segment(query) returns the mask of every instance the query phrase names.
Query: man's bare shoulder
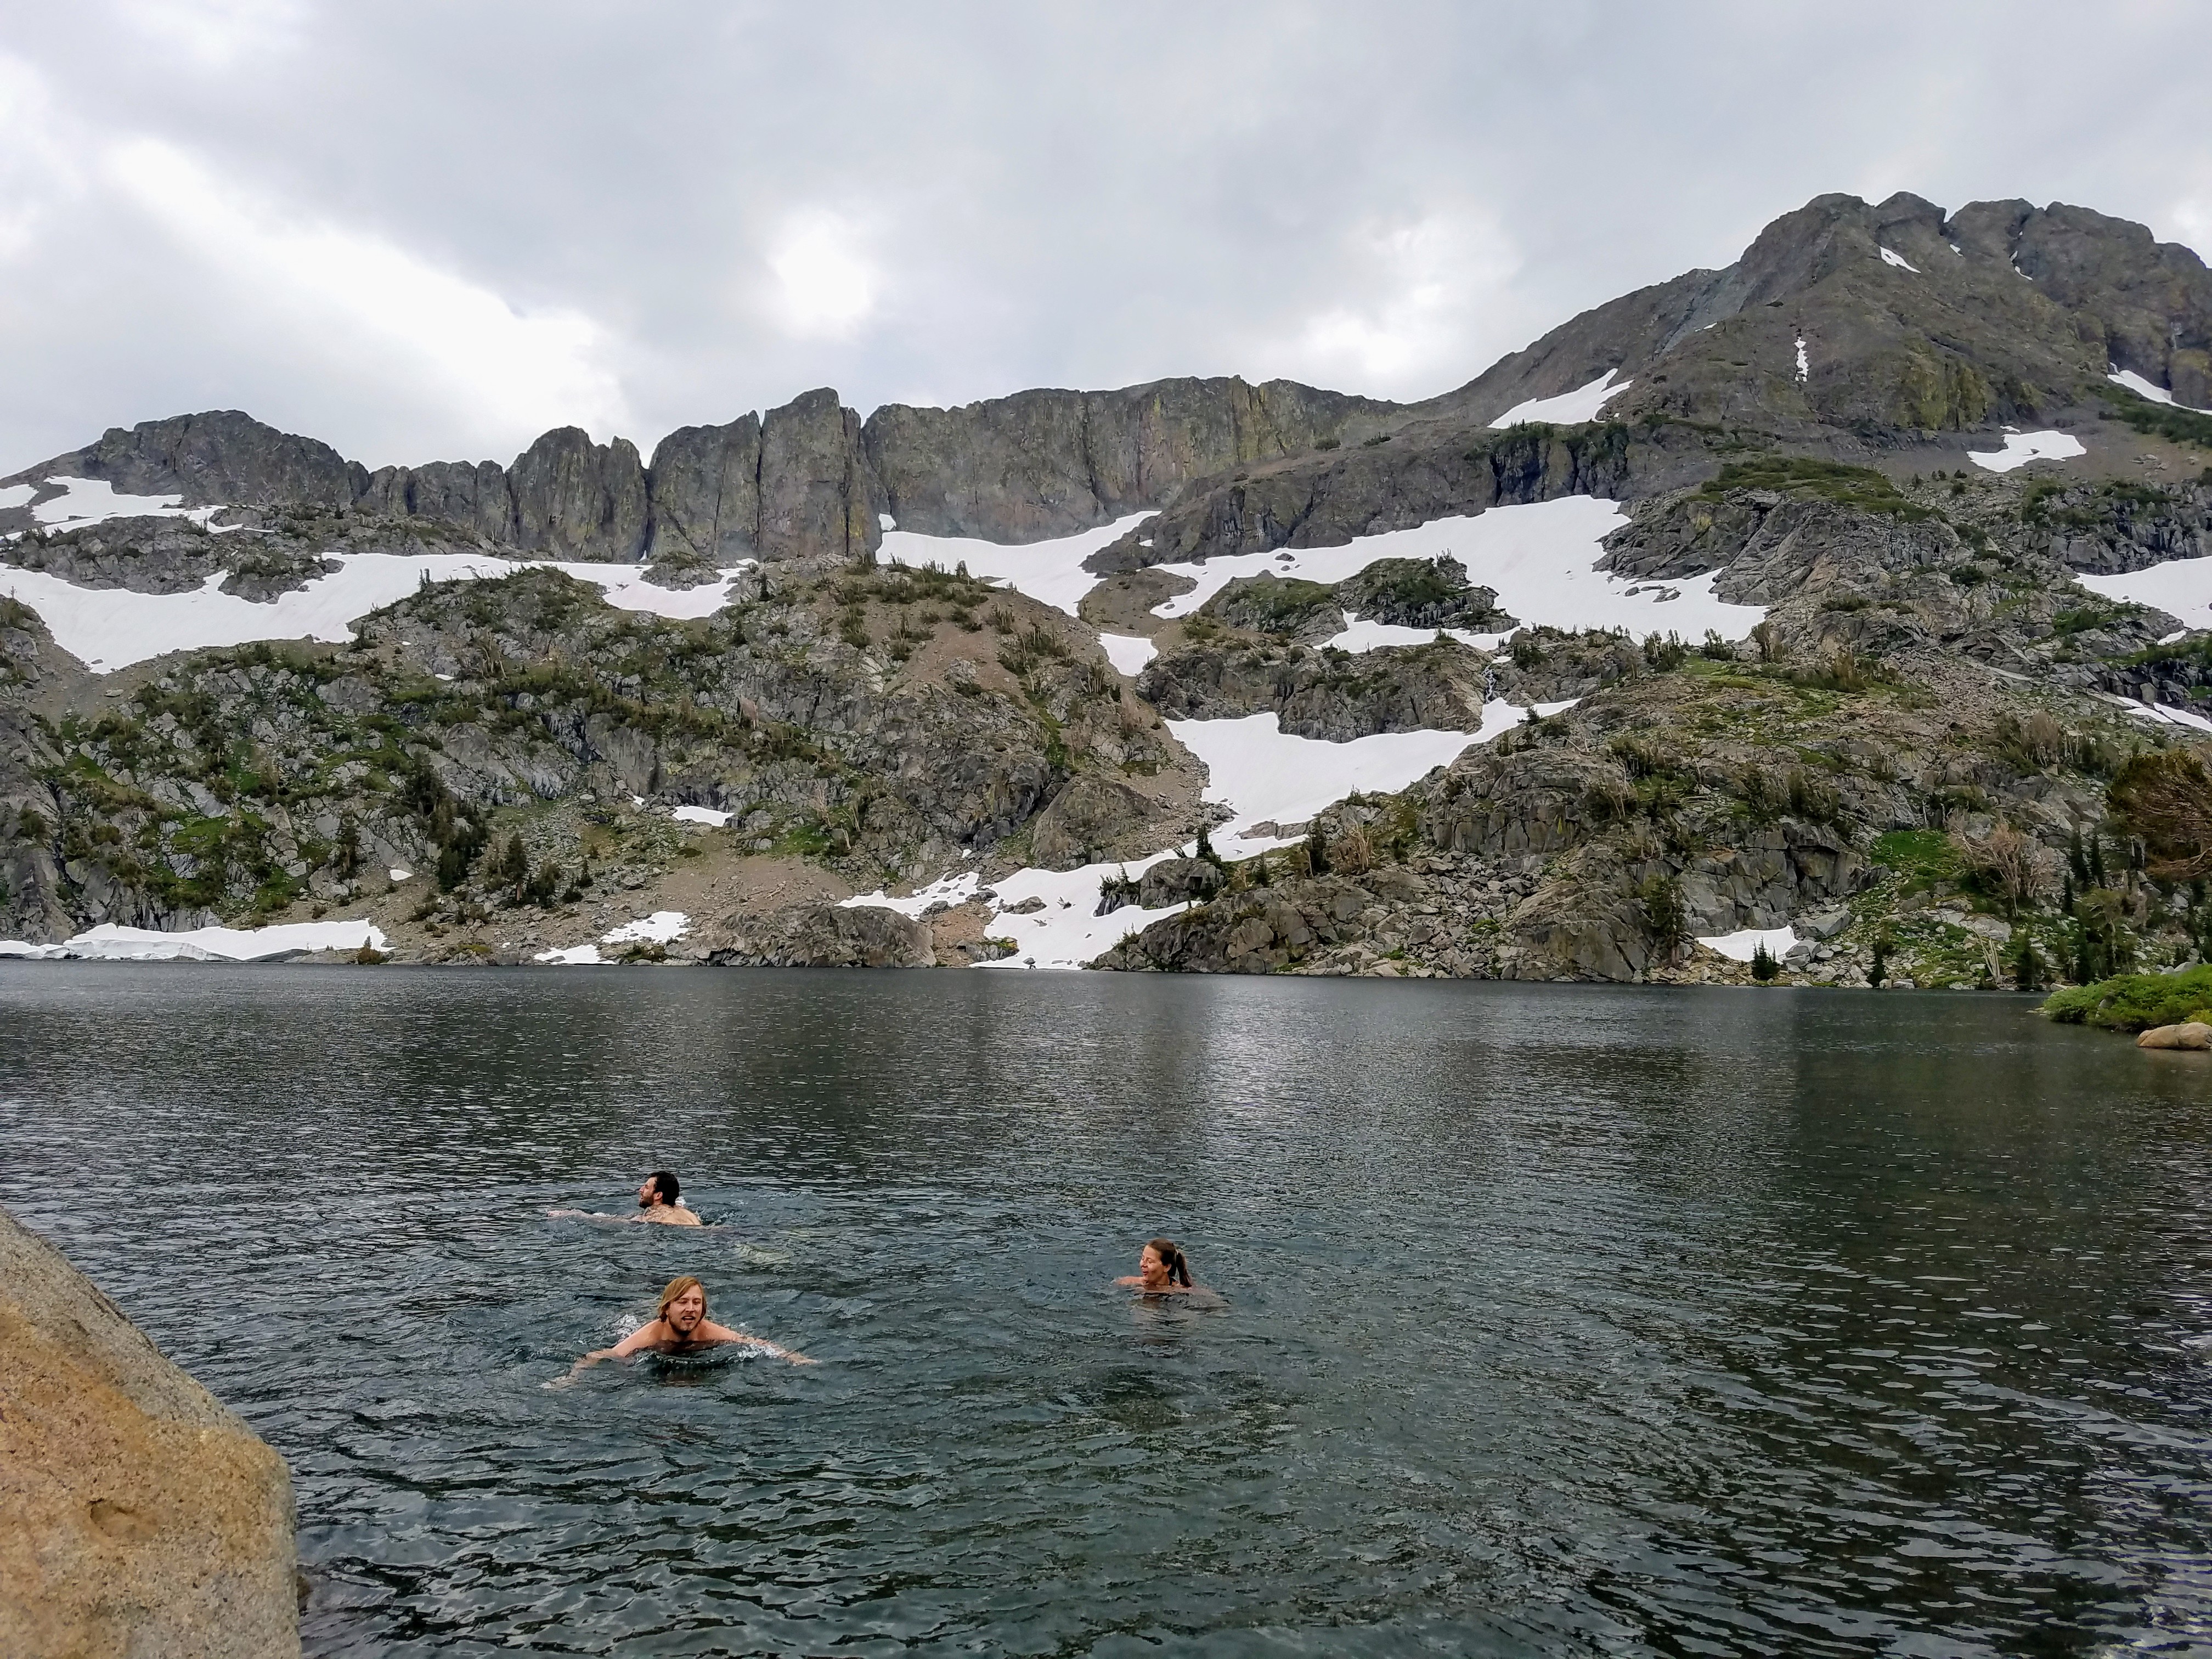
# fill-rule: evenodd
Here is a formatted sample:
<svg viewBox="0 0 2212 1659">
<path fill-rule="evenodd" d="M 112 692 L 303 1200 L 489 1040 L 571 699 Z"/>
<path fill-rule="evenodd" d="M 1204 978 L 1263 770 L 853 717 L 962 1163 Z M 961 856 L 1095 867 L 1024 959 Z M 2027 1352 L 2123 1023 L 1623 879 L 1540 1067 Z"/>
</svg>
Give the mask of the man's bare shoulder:
<svg viewBox="0 0 2212 1659">
<path fill-rule="evenodd" d="M 674 1206 L 660 1205 L 641 1213 L 638 1219 L 656 1224 L 689 1226 L 697 1226 L 702 1224 L 698 1216 L 689 1209 Z"/>
</svg>

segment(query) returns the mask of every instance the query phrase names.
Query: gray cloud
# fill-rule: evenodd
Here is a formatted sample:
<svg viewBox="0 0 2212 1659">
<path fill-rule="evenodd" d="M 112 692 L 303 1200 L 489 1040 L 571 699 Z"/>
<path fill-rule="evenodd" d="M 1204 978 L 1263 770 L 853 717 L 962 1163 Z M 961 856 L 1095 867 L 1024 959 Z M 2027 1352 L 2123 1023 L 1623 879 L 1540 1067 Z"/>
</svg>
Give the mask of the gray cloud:
<svg viewBox="0 0 2212 1659">
<path fill-rule="evenodd" d="M 1036 385 L 1114 386 L 1175 373 L 1283 375 L 1395 398 L 1445 390 L 1579 308 L 1692 265 L 1725 264 L 1766 220 L 1823 191 L 2070 200 L 2147 222 L 2160 235 L 2212 246 L 2212 155 L 2201 138 L 2201 83 L 2212 17 L 2197 4 L 1869 4 L 1817 9 L 1756 4 L 927 6 L 307 4 L 306 0 L 89 0 L 70 7 L 13 6 L 0 64 L 0 472 L 131 421 L 202 407 L 240 406 L 372 462 L 510 456 L 542 428 L 567 421 L 641 441 L 833 383 L 854 403 L 963 401 Z"/>
</svg>

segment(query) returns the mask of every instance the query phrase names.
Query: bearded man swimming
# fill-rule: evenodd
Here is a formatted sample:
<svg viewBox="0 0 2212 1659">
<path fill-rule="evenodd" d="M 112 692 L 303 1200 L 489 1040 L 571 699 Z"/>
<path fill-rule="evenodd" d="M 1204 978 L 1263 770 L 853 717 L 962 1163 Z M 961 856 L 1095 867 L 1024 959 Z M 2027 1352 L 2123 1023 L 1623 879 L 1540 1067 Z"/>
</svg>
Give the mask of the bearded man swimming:
<svg viewBox="0 0 2212 1659">
<path fill-rule="evenodd" d="M 702 1224 L 699 1217 L 680 1200 L 680 1185 L 674 1172 L 664 1170 L 652 1172 L 639 1187 L 637 1196 L 640 1213 L 630 1218 L 641 1222 L 678 1225 L 695 1226 Z"/>
</svg>

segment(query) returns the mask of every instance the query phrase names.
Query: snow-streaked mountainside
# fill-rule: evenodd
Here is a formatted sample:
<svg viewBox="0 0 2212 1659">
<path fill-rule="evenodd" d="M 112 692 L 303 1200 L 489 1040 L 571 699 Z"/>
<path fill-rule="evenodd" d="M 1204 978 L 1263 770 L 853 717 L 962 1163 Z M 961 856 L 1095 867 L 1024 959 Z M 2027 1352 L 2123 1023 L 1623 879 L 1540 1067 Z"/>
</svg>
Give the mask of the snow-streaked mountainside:
<svg viewBox="0 0 2212 1659">
<path fill-rule="evenodd" d="M 848 410 L 831 391 L 637 447 L 556 430 L 513 460 L 369 470 L 234 412 L 146 422 L 0 481 L 0 848 L 8 955 L 252 959 L 301 952 L 569 965 L 651 960 L 1619 977 L 1737 977 L 1762 943 L 1795 978 L 1863 983 L 1874 955 L 1944 983 L 2004 978 L 1987 919 L 2051 972 L 2201 947 L 2212 913 L 2159 874 L 2192 856 L 2141 817 L 2135 783 L 2210 732 L 2212 278 L 2193 253 L 2081 209 L 1981 203 L 1951 214 L 1904 195 L 1875 206 L 1829 196 L 1776 222 L 1725 271 L 1690 273 L 1585 313 L 1437 399 L 1400 405 L 1279 382 L 1179 380 L 1109 392 L 1033 392 L 955 410 Z M 2082 839 L 2128 848 L 2141 880 L 2092 918 Z"/>
</svg>

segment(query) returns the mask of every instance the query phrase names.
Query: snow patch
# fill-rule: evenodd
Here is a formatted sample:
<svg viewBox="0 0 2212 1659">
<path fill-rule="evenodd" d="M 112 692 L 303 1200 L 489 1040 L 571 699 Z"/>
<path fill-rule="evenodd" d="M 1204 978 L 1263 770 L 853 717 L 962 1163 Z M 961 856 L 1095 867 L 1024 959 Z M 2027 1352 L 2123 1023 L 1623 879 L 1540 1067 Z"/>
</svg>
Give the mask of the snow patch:
<svg viewBox="0 0 2212 1659">
<path fill-rule="evenodd" d="M 2054 431 L 2040 431 L 2031 433 L 2009 432 L 2003 435 L 2003 448 L 1996 452 L 1969 452 L 1968 459 L 1979 467 L 2002 474 L 2037 460 L 2054 460 L 2085 455 L 2085 447 L 2072 434 Z"/>
<path fill-rule="evenodd" d="M 1750 963 L 1762 943 L 1777 962 L 1798 943 L 1792 927 L 1786 926 L 1773 929 L 1747 929 L 1721 936 L 1698 936 L 1697 942 L 1732 960 L 1741 963 Z"/>
<path fill-rule="evenodd" d="M 1124 635 L 1101 632 L 1098 635 L 1099 643 L 1115 668 L 1124 676 L 1134 677 L 1158 653 L 1152 640 L 1146 637 Z"/>
<path fill-rule="evenodd" d="M 42 526 L 71 531 L 121 517 L 173 517 L 194 523 L 217 534 L 244 529 L 243 526 L 214 526 L 210 521 L 215 514 L 228 510 L 222 505 L 188 509 L 181 507 L 182 495 L 137 495 L 118 494 L 108 482 L 55 476 L 32 488 L 61 486 L 64 493 L 32 507 L 33 517 Z"/>
<path fill-rule="evenodd" d="M 27 483 L 0 486 L 0 510 L 12 509 L 27 505 L 37 490 L 37 486 Z M 25 946 L 25 950 L 46 947 L 32 947 Z"/>
<path fill-rule="evenodd" d="M 1883 262 L 1887 264 L 1917 274 L 1917 269 L 1899 254 L 1887 247 L 1880 247 L 1878 251 Z"/>
<path fill-rule="evenodd" d="M 1632 380 L 1613 384 L 1617 369 L 1609 369 L 1602 376 L 1574 391 L 1547 398 L 1530 399 L 1513 406 L 1490 423 L 1492 430 L 1531 422 L 1555 424 L 1576 424 L 1595 420 L 1605 403 L 1632 386 Z"/>
<path fill-rule="evenodd" d="M 1801 385 L 1807 382 L 1809 372 L 1807 343 L 1802 336 L 1796 338 L 1796 356 L 1795 378 Z"/>
<path fill-rule="evenodd" d="M 2078 585 L 2110 599 L 2148 605 L 2177 617 L 2188 630 L 2212 629 L 2212 556 L 2168 561 L 2141 570 L 2108 575 L 2076 576 Z"/>
<path fill-rule="evenodd" d="M 1174 735 L 1208 765 L 1210 775 L 1204 799 L 1230 805 L 1231 821 L 1213 832 L 1218 844 L 1247 856 L 1273 850 L 1297 838 L 1251 836 L 1250 828 L 1267 820 L 1297 823 L 1355 790 L 1396 791 L 1462 751 L 1525 722 L 1530 712 L 1500 702 L 1486 707 L 1480 731 L 1383 733 L 1340 744 L 1284 735 L 1273 711 L 1237 720 L 1168 722 Z M 1186 908 L 1180 904 L 1153 910 L 1127 904 L 1103 916 L 1096 915 L 1103 885 L 1109 878 L 1134 878 L 1166 859 L 1195 854 L 1194 844 L 1122 862 L 1093 864 L 1068 872 L 1024 868 L 995 883 L 988 897 L 990 936 L 1013 940 L 1015 954 L 981 967 L 1078 969 L 1133 933 Z M 946 875 L 908 896 L 896 898 L 881 890 L 842 901 L 846 907 L 877 906 L 918 918 L 933 904 L 969 902 L 981 891 L 979 874 L 972 870 Z M 1572 704 L 1537 704 L 1534 713 L 1548 716 Z"/>
<path fill-rule="evenodd" d="M 2156 724 L 2171 726 L 2199 732 L 2212 732 L 2212 720 L 2192 711 L 2162 703 L 2147 703 L 2106 693 L 2098 693 L 2100 699 L 2120 708 L 2130 714 Z"/>
<path fill-rule="evenodd" d="M 1166 721 L 1171 733 L 1207 766 L 1209 777 L 1201 799 L 1230 805 L 1233 816 L 1220 833 L 1230 837 L 1255 823 L 1300 823 L 1354 792 L 1396 793 L 1437 766 L 1448 764 L 1470 745 L 1488 741 L 1526 721 L 1530 711 L 1500 700 L 1486 705 L 1479 731 L 1423 731 L 1381 732 L 1344 743 L 1333 743 L 1284 733 L 1273 710 L 1232 720 Z M 1537 704 L 1539 714 L 1557 713 L 1571 703 Z"/>
<path fill-rule="evenodd" d="M 1074 617 L 1080 601 L 1103 578 L 1082 568 L 1084 560 L 1125 535 L 1153 514 L 1146 510 L 1071 537 L 1022 544 L 1004 544 L 973 538 L 929 536 L 903 532 L 886 532 L 881 551 L 885 562 L 911 568 L 934 563 L 949 571 L 964 564 L 970 575 L 1010 587 Z"/>
<path fill-rule="evenodd" d="M 412 872 L 402 866 L 392 866 L 388 871 L 389 879 L 395 883 L 403 882 L 412 878 Z"/>
<path fill-rule="evenodd" d="M 879 528 L 884 532 L 895 532 L 897 528 L 896 520 L 890 514 L 878 514 Z"/>
<path fill-rule="evenodd" d="M 2199 414 L 2212 415 L 2212 410 L 2179 404 L 2172 392 L 2150 382 L 2144 377 L 2132 370 L 2115 370 L 2107 375 L 2108 380 L 2122 386 L 2150 401 Z"/>
<path fill-rule="evenodd" d="M 548 965 L 605 965 L 597 945 L 636 943 L 670 944 L 690 931 L 690 919 L 684 912 L 664 911 L 617 927 L 603 934 L 598 942 L 538 953 L 532 960 Z"/>
<path fill-rule="evenodd" d="M 216 927 L 172 933 L 104 924 L 73 937 L 59 946 L 30 947 L 9 954 L 37 953 L 40 949 L 52 955 L 80 959 L 118 961 L 221 961 L 245 963 L 313 951 L 383 950 L 387 940 L 380 930 L 364 920 L 289 924 L 242 930 Z"/>
<path fill-rule="evenodd" d="M 599 942 L 606 945 L 641 942 L 666 945 L 682 938 L 690 929 L 690 919 L 686 914 L 679 911 L 658 911 L 648 916 L 618 927 L 602 935 Z"/>
<path fill-rule="evenodd" d="M 714 828 L 724 828 L 732 817 L 733 813 L 691 805 L 679 805 L 672 811 L 672 817 L 674 822 L 698 824 Z"/>
<path fill-rule="evenodd" d="M 946 876 L 905 897 L 890 897 L 885 889 L 841 901 L 841 908 L 883 908 L 894 910 L 917 920 L 926 909 L 938 902 L 954 907 L 973 899 L 980 887 L 980 876 L 971 871 Z"/>
<path fill-rule="evenodd" d="M 640 567 L 591 562 L 514 562 L 480 555 L 348 553 L 333 556 L 340 568 L 263 603 L 220 591 L 229 573 L 215 571 L 199 590 L 166 595 L 78 586 L 47 573 L 0 568 L 0 590 L 36 610 L 59 646 L 102 675 L 167 653 L 273 640 L 307 639 L 337 644 L 352 640 L 351 623 L 433 582 L 500 579 L 530 568 L 550 568 L 597 586 L 614 607 L 677 619 L 709 617 L 726 605 L 731 584 L 749 565 L 732 568 L 715 584 L 680 591 L 647 582 Z"/>
<path fill-rule="evenodd" d="M 1231 580 L 1265 572 L 1327 584 L 1339 583 L 1382 558 L 1434 558 L 1449 552 L 1468 568 L 1471 582 L 1495 590 L 1498 605 L 1528 627 L 1624 628 L 1636 634 L 1673 631 L 1693 643 L 1710 628 L 1730 641 L 1746 638 L 1765 614 L 1763 607 L 1725 604 L 1712 593 L 1717 572 L 1668 583 L 1629 580 L 1593 568 L 1603 555 L 1602 538 L 1629 522 L 1616 503 L 1596 497 L 1573 496 L 1534 504 L 1494 507 L 1477 515 L 1440 519 L 1414 528 L 1357 538 L 1347 545 L 1242 555 L 1159 567 L 1196 581 L 1197 587 L 1154 607 L 1154 613 L 1172 619 L 1194 613 Z M 1352 622 L 1331 643 L 1362 651 L 1382 644 L 1426 644 L 1437 630 L 1390 629 L 1388 624 Z M 1476 648 L 1492 648 L 1504 635 L 1449 630 Z"/>
</svg>

